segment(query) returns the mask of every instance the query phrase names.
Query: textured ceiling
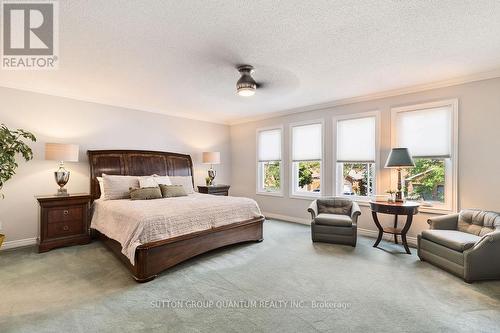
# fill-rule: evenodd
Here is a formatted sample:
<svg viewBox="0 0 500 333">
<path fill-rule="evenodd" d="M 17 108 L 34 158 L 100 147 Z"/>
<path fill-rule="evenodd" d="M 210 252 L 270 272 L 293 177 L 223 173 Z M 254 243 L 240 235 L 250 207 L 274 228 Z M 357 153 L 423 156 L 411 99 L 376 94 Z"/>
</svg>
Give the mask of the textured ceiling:
<svg viewBox="0 0 500 333">
<path fill-rule="evenodd" d="M 294 0 L 280 1 L 229 1 L 101 0 L 75 1 L 60 1 L 60 63 L 57 71 L 0 71 L 0 85 L 151 111 L 219 122 L 231 122 L 239 119 L 388 90 L 447 79 L 500 68 L 500 0 L 464 1 L 383 1 L 379 0 L 313 1 Z M 246 62 L 256 68 L 255 78 L 268 84 L 253 97 L 245 98 L 235 95 L 235 84 L 238 74 L 234 66 Z"/>
</svg>

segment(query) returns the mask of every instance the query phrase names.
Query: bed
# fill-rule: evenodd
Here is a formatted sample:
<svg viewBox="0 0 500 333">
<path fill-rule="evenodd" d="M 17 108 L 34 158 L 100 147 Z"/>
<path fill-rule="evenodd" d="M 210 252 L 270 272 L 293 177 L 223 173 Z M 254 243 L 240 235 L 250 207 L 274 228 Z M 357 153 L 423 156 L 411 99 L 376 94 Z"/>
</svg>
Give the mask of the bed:
<svg viewBox="0 0 500 333">
<path fill-rule="evenodd" d="M 99 218 L 99 222 L 93 223 L 91 232 L 93 236 L 101 239 L 104 243 L 130 270 L 134 279 L 139 282 L 146 282 L 152 280 L 161 272 L 177 264 L 195 256 L 215 249 L 237 243 L 254 241 L 259 242 L 263 240 L 263 225 L 264 219 L 257 207 L 256 211 L 251 209 L 251 199 L 212 196 L 205 194 L 192 194 L 185 198 L 148 200 L 146 203 L 128 200 L 99 200 L 101 195 L 97 178 L 103 174 L 116 175 L 148 176 L 152 174 L 174 176 L 190 176 L 194 186 L 192 161 L 190 155 L 166 152 L 127 150 L 93 150 L 87 152 L 90 166 L 90 190 L 94 212 Z M 119 211 L 122 215 L 117 218 L 117 222 L 137 226 L 141 216 L 147 221 L 162 219 L 168 221 L 170 215 L 181 215 L 186 217 L 185 221 L 192 222 L 195 227 L 187 233 L 181 228 L 167 228 L 166 237 L 158 240 L 158 236 L 148 237 L 134 237 L 122 236 L 106 226 L 106 220 L 116 224 L 115 218 Z M 169 204 L 169 210 L 165 210 L 162 217 L 158 217 L 159 206 Z M 141 227 L 147 228 L 150 223 L 144 222 Z M 234 204 L 241 209 L 230 209 Z M 228 211 L 234 211 L 229 215 L 225 215 Z M 200 207 L 198 211 L 192 207 Z M 150 212 L 149 215 L 141 212 Z"/>
</svg>

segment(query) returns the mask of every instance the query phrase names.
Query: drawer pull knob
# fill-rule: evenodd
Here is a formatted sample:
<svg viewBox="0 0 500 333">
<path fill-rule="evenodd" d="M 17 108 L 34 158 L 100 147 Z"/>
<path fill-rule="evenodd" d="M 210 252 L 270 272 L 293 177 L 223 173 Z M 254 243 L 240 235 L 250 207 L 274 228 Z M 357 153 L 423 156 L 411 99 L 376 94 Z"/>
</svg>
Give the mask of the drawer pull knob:
<svg viewBox="0 0 500 333">
<path fill-rule="evenodd" d="M 69 214 L 69 211 L 68 210 L 64 210 L 63 213 L 65 216 Z"/>
<path fill-rule="evenodd" d="M 69 229 L 69 228 L 66 224 L 64 227 L 63 225 L 63 230 L 66 231 L 70 230 Z"/>
</svg>

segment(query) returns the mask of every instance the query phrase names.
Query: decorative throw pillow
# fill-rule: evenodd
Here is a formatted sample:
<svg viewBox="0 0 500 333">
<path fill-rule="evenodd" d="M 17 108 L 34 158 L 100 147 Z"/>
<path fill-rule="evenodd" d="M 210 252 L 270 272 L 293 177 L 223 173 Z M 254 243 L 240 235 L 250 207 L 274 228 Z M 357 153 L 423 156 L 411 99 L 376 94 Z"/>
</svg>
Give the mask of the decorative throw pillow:
<svg viewBox="0 0 500 333">
<path fill-rule="evenodd" d="M 162 198 L 162 192 L 158 186 L 154 187 L 136 188 L 130 188 L 129 192 L 131 200 L 145 200 L 158 199 Z"/>
<path fill-rule="evenodd" d="M 176 197 L 187 196 L 187 194 L 182 185 L 168 185 L 160 184 L 161 193 L 164 199 L 165 198 L 169 198 Z"/>
<path fill-rule="evenodd" d="M 138 177 L 134 176 L 108 175 L 104 174 L 103 173 L 104 196 L 104 200 L 108 200 L 125 199 L 130 198 L 129 188 L 138 188 L 139 184 Z"/>
<path fill-rule="evenodd" d="M 191 194 L 194 193 L 192 178 L 191 176 L 171 176 L 170 179 L 172 183 L 172 185 L 182 185 L 184 189 L 187 194 Z"/>
</svg>

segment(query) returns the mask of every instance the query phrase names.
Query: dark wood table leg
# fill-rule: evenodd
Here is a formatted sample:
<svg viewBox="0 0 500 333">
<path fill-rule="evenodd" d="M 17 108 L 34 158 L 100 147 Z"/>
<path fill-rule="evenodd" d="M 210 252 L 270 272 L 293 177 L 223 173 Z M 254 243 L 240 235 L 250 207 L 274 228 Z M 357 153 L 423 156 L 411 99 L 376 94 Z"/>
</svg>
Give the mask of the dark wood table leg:
<svg viewBox="0 0 500 333">
<path fill-rule="evenodd" d="M 401 232 L 401 237 L 402 243 L 405 249 L 407 254 L 411 254 L 411 252 L 408 246 L 407 242 L 406 235 L 411 226 L 413 217 L 413 214 L 411 213 L 407 215 L 407 219 L 404 227 Z"/>
<path fill-rule="evenodd" d="M 377 216 L 377 213 L 372 211 L 372 216 L 375 223 L 379 231 L 379 233 L 376 241 L 373 247 L 377 247 L 381 240 L 383 235 L 383 228 L 380 223 Z"/>
<path fill-rule="evenodd" d="M 398 222 L 398 216 L 396 213 L 394 220 L 394 228 L 397 228 Z M 397 234 L 394 234 L 394 240 L 395 244 L 398 244 Z"/>
</svg>

